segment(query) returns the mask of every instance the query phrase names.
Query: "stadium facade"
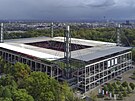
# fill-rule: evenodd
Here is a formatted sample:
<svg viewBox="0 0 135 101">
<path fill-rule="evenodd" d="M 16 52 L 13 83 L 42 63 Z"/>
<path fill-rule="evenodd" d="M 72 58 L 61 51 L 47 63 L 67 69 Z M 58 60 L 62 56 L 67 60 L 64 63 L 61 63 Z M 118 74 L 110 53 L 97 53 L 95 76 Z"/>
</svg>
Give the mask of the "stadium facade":
<svg viewBox="0 0 135 101">
<path fill-rule="evenodd" d="M 118 46 L 117 47 L 115 43 L 102 42 L 98 41 L 87 40 L 74 38 L 71 38 L 71 59 L 70 70 L 63 68 L 65 67 L 65 63 L 63 62 L 64 54 L 64 46 L 65 46 L 63 37 L 56 37 L 52 38 L 48 37 L 39 37 L 35 38 L 14 39 L 10 40 L 4 40 L 4 42 L 0 43 L 0 55 L 4 60 L 13 64 L 17 62 L 25 63 L 26 64 L 30 66 L 31 70 L 36 71 L 40 71 L 45 72 L 52 77 L 56 78 L 60 81 L 66 80 L 70 85 L 71 87 L 80 89 L 81 91 L 86 92 L 91 90 L 99 85 L 100 85 L 110 80 L 132 68 L 132 55 L 131 48 L 129 47 L 122 47 Z M 68 72 L 68 78 L 64 75 Z"/>
</svg>

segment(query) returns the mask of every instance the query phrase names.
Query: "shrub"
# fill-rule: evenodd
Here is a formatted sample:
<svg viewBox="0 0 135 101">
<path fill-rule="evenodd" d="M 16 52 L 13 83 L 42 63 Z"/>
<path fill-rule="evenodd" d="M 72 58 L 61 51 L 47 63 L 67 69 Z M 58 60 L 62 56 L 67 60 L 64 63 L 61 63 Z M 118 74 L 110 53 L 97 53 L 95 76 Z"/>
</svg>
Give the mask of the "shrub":
<svg viewBox="0 0 135 101">
<path fill-rule="evenodd" d="M 126 81 L 122 83 L 123 88 L 124 87 L 128 87 L 128 83 Z"/>
<path fill-rule="evenodd" d="M 106 97 L 108 98 L 104 98 L 104 100 L 111 100 L 113 99 Z"/>
<path fill-rule="evenodd" d="M 132 90 L 134 90 L 135 86 L 133 83 L 131 83 L 129 84 Z"/>
<path fill-rule="evenodd" d="M 118 100 L 122 100 L 123 98 L 122 93 L 119 93 L 118 96 Z"/>
<path fill-rule="evenodd" d="M 117 80 L 116 84 L 119 85 L 121 85 L 121 82 Z"/>
<path fill-rule="evenodd" d="M 112 97 L 114 97 L 114 90 L 112 93 Z"/>
<path fill-rule="evenodd" d="M 1 95 L 5 98 L 11 98 L 12 94 L 11 93 L 9 88 L 8 90 L 7 86 L 3 91 L 3 95 Z"/>
<path fill-rule="evenodd" d="M 112 85 L 114 88 L 115 89 L 119 88 L 118 87 L 116 83 L 114 83 L 116 82 L 112 83 Z"/>
<path fill-rule="evenodd" d="M 124 91 L 124 87 L 122 86 L 120 86 L 119 89 L 120 91 Z"/>
<path fill-rule="evenodd" d="M 105 85 L 103 88 L 104 91 L 108 91 L 109 90 L 108 86 Z"/>
<path fill-rule="evenodd" d="M 127 88 L 127 92 L 130 93 L 132 92 L 131 88 L 128 86 Z"/>
<path fill-rule="evenodd" d="M 118 92 L 120 91 L 118 86 L 116 86 L 115 91 L 116 94 L 120 93 Z"/>
<path fill-rule="evenodd" d="M 103 98 L 105 96 L 101 94 L 98 94 L 97 97 L 99 98 Z"/>
<path fill-rule="evenodd" d="M 133 75 L 135 75 L 135 71 L 134 70 Z"/>
<path fill-rule="evenodd" d="M 108 84 L 108 90 L 110 91 L 114 91 L 114 87 L 110 84 L 109 86 Z"/>
<path fill-rule="evenodd" d="M 122 95 L 123 93 L 123 97 L 126 97 L 127 96 L 127 92 L 125 91 L 123 91 Z"/>
</svg>

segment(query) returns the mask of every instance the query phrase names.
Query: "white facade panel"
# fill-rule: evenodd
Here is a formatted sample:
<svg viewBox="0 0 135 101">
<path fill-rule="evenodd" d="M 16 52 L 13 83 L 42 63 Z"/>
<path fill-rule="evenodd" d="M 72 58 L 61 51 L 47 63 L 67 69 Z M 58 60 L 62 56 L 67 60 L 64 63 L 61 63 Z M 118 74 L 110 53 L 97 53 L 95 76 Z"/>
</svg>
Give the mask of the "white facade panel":
<svg viewBox="0 0 135 101">
<path fill-rule="evenodd" d="M 110 61 L 111 60 L 107 61 L 107 67 L 110 67 L 111 66 Z"/>
<path fill-rule="evenodd" d="M 111 64 L 113 67 L 114 63 L 114 59 L 111 60 Z"/>
<path fill-rule="evenodd" d="M 118 64 L 118 61 L 116 57 L 115 60 L 115 65 Z"/>
</svg>

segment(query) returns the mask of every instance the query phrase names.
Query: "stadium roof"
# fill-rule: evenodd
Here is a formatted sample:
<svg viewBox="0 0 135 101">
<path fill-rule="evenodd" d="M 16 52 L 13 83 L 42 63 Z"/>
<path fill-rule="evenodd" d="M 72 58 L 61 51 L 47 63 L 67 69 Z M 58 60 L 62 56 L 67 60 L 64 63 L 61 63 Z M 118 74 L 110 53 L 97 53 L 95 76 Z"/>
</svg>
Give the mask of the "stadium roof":
<svg viewBox="0 0 135 101">
<path fill-rule="evenodd" d="M 11 45 L 9 45 L 5 43 L 0 43 L 0 47 L 10 50 L 22 53 L 26 54 L 40 58 L 41 58 L 49 60 L 53 60 L 61 58 L 60 57 L 52 55 L 45 53 L 32 50 L 23 48 L 24 47 L 19 47 Z"/>
<path fill-rule="evenodd" d="M 27 38 L 19 39 L 5 40 L 5 42 L 4 43 L 0 43 L 0 47 L 11 50 L 26 54 L 40 58 L 49 60 L 51 61 L 59 59 L 64 57 L 64 52 L 63 52 L 56 50 L 49 49 L 45 48 L 42 48 L 34 46 L 23 44 L 26 43 L 39 42 L 44 41 L 48 41 L 50 40 L 62 42 L 64 41 L 64 38 L 62 37 L 56 37 L 52 38 L 46 37 L 38 37 L 36 38 Z M 82 49 L 76 50 L 71 52 L 71 58 L 76 59 L 83 61 L 88 61 L 108 55 L 119 52 L 130 49 L 132 48 L 122 47 L 117 47 L 115 43 L 103 42 L 99 41 L 87 40 L 82 39 L 72 38 L 72 43 L 83 45 L 92 46 L 91 48 Z"/>
<path fill-rule="evenodd" d="M 123 51 L 130 49 L 132 48 L 128 47 L 121 47 L 115 46 L 117 47 L 112 47 L 108 49 L 103 50 L 95 52 L 91 54 L 91 53 L 86 54 L 80 57 L 81 56 L 74 57 L 74 58 L 79 60 L 88 61 L 99 58 L 112 54 Z"/>
</svg>

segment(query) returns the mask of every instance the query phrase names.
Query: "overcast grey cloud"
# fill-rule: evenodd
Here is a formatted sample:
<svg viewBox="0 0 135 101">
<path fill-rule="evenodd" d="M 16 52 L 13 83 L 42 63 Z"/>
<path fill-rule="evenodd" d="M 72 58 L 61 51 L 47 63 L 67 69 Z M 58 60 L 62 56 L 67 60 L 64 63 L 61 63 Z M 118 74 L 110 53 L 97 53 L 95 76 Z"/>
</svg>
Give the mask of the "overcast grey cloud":
<svg viewBox="0 0 135 101">
<path fill-rule="evenodd" d="M 135 12 L 134 14 L 135 8 L 135 0 L 0 0 L 0 19 L 49 19 L 49 20 L 53 19 L 57 20 L 64 19 L 78 19 L 97 18 L 101 18 L 104 16 L 108 17 L 109 18 L 121 19 L 122 18 L 135 18 Z"/>
<path fill-rule="evenodd" d="M 115 5 L 115 1 L 113 0 L 104 0 L 103 2 L 99 2 L 87 4 L 87 6 L 94 7 L 106 7 Z"/>
</svg>

